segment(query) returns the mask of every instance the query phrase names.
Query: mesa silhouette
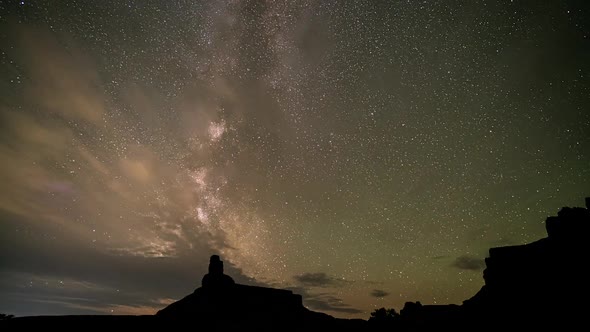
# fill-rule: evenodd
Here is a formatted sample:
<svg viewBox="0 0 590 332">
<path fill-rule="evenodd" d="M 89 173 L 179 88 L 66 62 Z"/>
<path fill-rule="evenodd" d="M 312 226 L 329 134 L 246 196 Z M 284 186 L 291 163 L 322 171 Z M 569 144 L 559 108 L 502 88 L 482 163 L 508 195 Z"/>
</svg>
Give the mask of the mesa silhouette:
<svg viewBox="0 0 590 332">
<path fill-rule="evenodd" d="M 545 329 L 549 326 L 567 326 L 588 325 L 585 318 L 588 296 L 590 292 L 590 276 L 586 264 L 590 251 L 587 241 L 590 234 L 590 196 L 585 201 L 586 208 L 577 208 L 563 207 L 556 216 L 547 217 L 545 224 L 548 236 L 530 244 L 490 248 L 489 257 L 485 259 L 486 267 L 483 273 L 485 283 L 481 290 L 471 298 L 464 301 L 462 305 L 423 305 L 419 302 L 407 302 L 399 314 L 373 317 L 368 321 L 374 326 L 393 326 L 402 330 L 444 328 L 466 330 L 476 329 L 495 330 L 518 327 L 524 327 L 528 330 L 535 328 Z"/>
<path fill-rule="evenodd" d="M 75 327 L 100 327 L 167 328 L 174 327 L 198 330 L 267 330 L 296 331 L 319 330 L 351 331 L 372 330 L 428 330 L 437 329 L 482 330 L 503 329 L 517 326 L 531 328 L 559 325 L 585 324 L 586 300 L 590 292 L 589 273 L 585 265 L 590 252 L 587 244 L 590 228 L 590 198 L 586 198 L 586 208 L 562 208 L 557 215 L 546 219 L 547 237 L 529 244 L 494 248 L 490 249 L 483 275 L 485 284 L 480 291 L 461 305 L 423 305 L 419 302 L 408 302 L 400 312 L 384 309 L 376 310 L 368 321 L 357 319 L 338 319 L 326 314 L 312 311 L 303 306 L 301 296 L 288 290 L 236 284 L 230 276 L 224 274 L 223 263 L 218 255 L 211 256 L 208 273 L 202 279 L 201 286 L 192 293 L 160 310 L 155 316 L 43 316 L 21 317 L 0 320 L 1 330 L 42 326 L 46 328 Z"/>
<path fill-rule="evenodd" d="M 210 257 L 209 272 L 202 278 L 202 286 L 186 297 L 167 306 L 156 314 L 157 318 L 171 322 L 189 322 L 195 320 L 202 322 L 209 326 L 228 328 L 232 327 L 239 328 L 247 326 L 258 329 L 279 327 L 284 330 L 307 330 L 313 327 L 336 328 L 360 327 L 365 321 L 359 319 L 355 320 L 338 319 L 326 314 L 312 311 L 303 306 L 301 295 L 295 294 L 289 290 L 244 285 L 235 283 L 233 279 L 223 273 L 223 263 L 216 254 Z"/>
</svg>

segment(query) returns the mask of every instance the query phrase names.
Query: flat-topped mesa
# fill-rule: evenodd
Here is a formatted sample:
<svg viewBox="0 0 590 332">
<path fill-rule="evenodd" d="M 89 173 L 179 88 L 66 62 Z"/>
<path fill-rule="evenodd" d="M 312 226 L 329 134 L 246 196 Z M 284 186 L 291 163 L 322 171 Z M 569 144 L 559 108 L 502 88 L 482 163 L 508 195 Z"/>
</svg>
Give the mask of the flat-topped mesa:
<svg viewBox="0 0 590 332">
<path fill-rule="evenodd" d="M 590 273 L 584 263 L 590 255 L 590 247 L 587 243 L 590 236 L 590 199 L 586 197 L 586 207 L 563 207 L 557 215 L 546 218 L 547 237 L 528 244 L 493 248 L 489 249 L 489 257 L 485 259 L 486 268 L 483 272 L 485 284 L 474 297 L 464 302 L 468 307 L 485 310 L 502 310 L 502 314 L 517 317 L 541 317 L 552 314 L 565 318 L 571 310 L 576 310 L 576 306 L 560 305 L 563 304 L 576 303 L 590 292 Z"/>
<path fill-rule="evenodd" d="M 581 262 L 590 249 L 587 245 L 587 239 L 590 235 L 590 198 L 586 198 L 586 208 L 578 207 L 563 207 L 556 216 L 551 216 L 546 219 L 546 228 L 548 237 L 528 244 L 522 245 L 492 248 L 489 251 L 489 256 L 486 260 L 487 269 L 483 272 L 487 283 L 495 283 L 500 276 L 507 282 L 513 282 L 517 277 L 527 275 L 522 282 L 530 283 L 529 279 L 538 280 L 554 273 L 560 276 L 567 275 L 563 273 L 580 265 L 574 262 Z M 557 270 L 557 266 L 562 267 Z"/>
<path fill-rule="evenodd" d="M 223 263 L 218 255 L 212 255 L 210 258 L 209 268 L 208 269 L 209 273 L 205 275 L 202 280 L 202 288 L 215 288 L 230 287 L 236 284 L 230 276 L 224 274 Z"/>
<path fill-rule="evenodd" d="M 243 323 L 251 322 L 278 322 L 282 324 L 293 323 L 302 324 L 307 320 L 318 320 L 333 319 L 332 317 L 322 314 L 309 311 L 302 304 L 302 297 L 289 290 L 246 285 L 235 283 L 232 278 L 224 274 L 223 263 L 218 255 L 212 255 L 210 260 L 208 273 L 202 279 L 202 287 L 197 288 L 194 292 L 160 310 L 156 315 L 162 317 L 184 319 L 198 321 L 204 324 L 216 324 L 222 322 L 239 326 Z M 227 321 L 227 314 L 231 312 L 231 320 Z"/>
</svg>

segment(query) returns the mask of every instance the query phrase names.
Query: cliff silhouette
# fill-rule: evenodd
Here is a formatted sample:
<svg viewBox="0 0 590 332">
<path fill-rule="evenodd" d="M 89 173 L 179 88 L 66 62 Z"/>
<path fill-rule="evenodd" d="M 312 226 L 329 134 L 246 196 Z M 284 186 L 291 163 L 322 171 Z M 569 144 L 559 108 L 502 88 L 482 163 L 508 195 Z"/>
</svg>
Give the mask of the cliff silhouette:
<svg viewBox="0 0 590 332">
<path fill-rule="evenodd" d="M 483 273 L 485 284 L 475 296 L 465 301 L 463 305 L 467 313 L 476 318 L 487 320 L 493 318 L 498 321 L 543 322 L 540 324 L 574 321 L 582 318 L 582 309 L 587 307 L 578 304 L 587 301 L 590 291 L 590 273 L 586 265 L 590 252 L 588 241 L 590 234 L 590 197 L 585 198 L 586 208 L 578 207 L 574 208 L 564 207 L 559 211 L 557 216 L 548 217 L 545 224 L 548 236 L 535 242 L 523 245 L 491 248 L 486 263 L 486 268 Z"/>
<path fill-rule="evenodd" d="M 549 326 L 572 326 L 585 323 L 586 302 L 590 291 L 590 274 L 585 265 L 590 252 L 587 242 L 590 234 L 590 198 L 586 198 L 586 207 L 562 208 L 556 216 L 548 217 L 546 221 L 547 237 L 528 244 L 494 248 L 490 249 L 483 275 L 485 283 L 479 292 L 459 305 L 423 305 L 419 302 L 407 302 L 399 314 L 395 310 L 383 308 L 375 311 L 369 321 L 338 319 L 326 314 L 312 311 L 303 306 L 301 296 L 287 290 L 237 284 L 230 276 L 224 274 L 223 263 L 218 255 L 211 255 L 208 272 L 202 279 L 201 286 L 192 293 L 160 310 L 155 316 L 48 316 L 20 317 L 0 320 L 1 329 L 35 327 L 42 324 L 44 328 L 81 327 L 103 328 L 128 326 L 135 328 L 164 328 L 189 326 L 197 330 L 267 330 L 296 331 L 319 330 L 353 331 L 374 330 L 430 330 L 434 329 L 477 330 L 494 330 L 517 327 L 536 328 L 545 328 Z"/>
<path fill-rule="evenodd" d="M 585 201 L 586 208 L 578 207 L 564 207 L 554 216 L 548 217 L 545 222 L 547 237 L 528 244 L 491 248 L 485 261 L 486 265 L 483 275 L 485 283 L 481 290 L 471 298 L 464 301 L 462 305 L 423 305 L 419 302 L 408 302 L 393 321 L 389 325 L 404 330 L 442 328 L 495 330 L 518 327 L 533 328 L 545 328 L 549 326 L 574 326 L 580 324 L 585 324 L 586 302 L 590 293 L 590 274 L 585 264 L 590 254 L 588 243 L 590 235 L 590 196 Z M 383 326 L 383 321 L 373 323 L 373 325 Z"/>
</svg>

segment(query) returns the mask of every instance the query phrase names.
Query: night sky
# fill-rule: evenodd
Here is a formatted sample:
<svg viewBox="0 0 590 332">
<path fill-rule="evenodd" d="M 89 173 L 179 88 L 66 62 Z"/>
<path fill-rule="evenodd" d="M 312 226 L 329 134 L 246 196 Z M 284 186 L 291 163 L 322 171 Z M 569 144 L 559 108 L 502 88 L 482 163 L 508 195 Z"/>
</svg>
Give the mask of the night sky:
<svg viewBox="0 0 590 332">
<path fill-rule="evenodd" d="M 481 288 L 483 261 L 490 247 L 526 243 L 545 236 L 544 220 L 564 206 L 581 206 L 590 192 L 590 5 L 589 1 L 331 1 L 120 1 L 24 1 L 0 1 L 0 312 L 14 315 L 104 313 L 123 314 L 152 313 L 198 288 L 211 254 L 221 254 L 227 273 L 240 283 L 291 289 L 304 296 L 305 306 L 340 317 L 368 318 L 374 307 L 393 307 L 399 310 L 407 300 L 431 304 L 461 303 Z"/>
</svg>

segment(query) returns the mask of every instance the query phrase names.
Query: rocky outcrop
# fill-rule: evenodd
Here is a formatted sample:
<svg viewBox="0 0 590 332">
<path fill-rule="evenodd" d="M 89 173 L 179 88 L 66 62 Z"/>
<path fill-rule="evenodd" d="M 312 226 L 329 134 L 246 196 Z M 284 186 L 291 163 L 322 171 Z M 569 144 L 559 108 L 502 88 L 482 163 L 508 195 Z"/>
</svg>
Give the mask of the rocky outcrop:
<svg viewBox="0 0 590 332">
<path fill-rule="evenodd" d="M 588 241 L 590 237 L 590 199 L 586 198 L 587 208 L 564 208 L 555 216 L 546 219 L 547 237 L 529 244 L 495 248 L 490 249 L 484 272 L 485 285 L 474 297 L 464 302 L 464 308 L 476 317 L 489 316 L 500 318 L 526 320 L 542 317 L 544 321 L 551 319 L 570 319 L 580 314 L 581 307 L 572 304 L 585 301 L 590 293 L 590 273 L 586 265 L 590 252 Z"/>
<path fill-rule="evenodd" d="M 358 320 L 346 320 L 336 319 L 326 314 L 310 311 L 302 305 L 302 296 L 287 290 L 236 284 L 233 279 L 223 273 L 223 262 L 215 255 L 210 258 L 209 273 L 202 278 L 202 287 L 198 288 L 191 294 L 159 311 L 156 316 L 162 319 L 176 322 L 181 321 L 199 322 L 200 326 L 212 326 L 224 329 L 242 328 L 249 327 L 260 329 L 303 330 L 310 327 L 318 328 L 318 327 L 346 329 L 349 327 L 356 328 L 365 322 Z"/>
<path fill-rule="evenodd" d="M 224 274 L 223 263 L 218 255 L 213 255 L 210 259 L 208 270 L 208 274 L 205 275 L 202 280 L 202 287 L 207 288 L 226 288 L 235 285 L 234 280 L 229 276 Z"/>
<path fill-rule="evenodd" d="M 198 288 L 191 294 L 159 311 L 157 315 L 163 317 L 186 318 L 207 318 L 230 315 L 235 318 L 247 318 L 254 313 L 258 316 L 280 317 L 282 319 L 300 319 L 301 314 L 306 310 L 302 304 L 302 297 L 287 290 L 252 286 L 236 284 L 231 277 L 223 273 L 223 263 L 216 254 L 210 257 L 209 272 L 202 278 L 202 287 Z"/>
</svg>

